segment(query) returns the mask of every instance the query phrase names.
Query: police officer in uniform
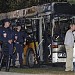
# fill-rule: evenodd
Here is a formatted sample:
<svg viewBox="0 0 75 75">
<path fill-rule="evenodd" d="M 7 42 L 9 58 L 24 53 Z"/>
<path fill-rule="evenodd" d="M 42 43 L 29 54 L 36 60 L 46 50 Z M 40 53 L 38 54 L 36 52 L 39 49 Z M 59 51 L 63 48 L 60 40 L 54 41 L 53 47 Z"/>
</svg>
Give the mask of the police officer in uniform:
<svg viewBox="0 0 75 75">
<path fill-rule="evenodd" d="M 24 42 L 26 38 L 26 32 L 25 34 L 22 30 L 21 32 L 21 27 L 22 26 L 18 25 L 17 24 L 16 31 L 14 31 L 14 47 L 16 47 L 16 53 L 20 54 L 19 55 L 19 61 L 20 67 L 23 67 L 23 60 L 22 56 L 23 52 L 23 44 L 26 44 Z M 15 67 L 15 56 L 13 60 L 13 64 Z"/>
<path fill-rule="evenodd" d="M 6 71 L 9 71 L 10 65 L 10 60 L 12 56 L 13 50 L 13 42 L 12 44 L 13 38 L 13 33 L 11 29 L 10 28 L 10 20 L 9 19 L 5 19 L 4 22 L 3 26 L 4 25 L 1 29 L 0 32 L 0 39 L 2 42 L 2 53 L 4 60 L 6 57 Z"/>
</svg>

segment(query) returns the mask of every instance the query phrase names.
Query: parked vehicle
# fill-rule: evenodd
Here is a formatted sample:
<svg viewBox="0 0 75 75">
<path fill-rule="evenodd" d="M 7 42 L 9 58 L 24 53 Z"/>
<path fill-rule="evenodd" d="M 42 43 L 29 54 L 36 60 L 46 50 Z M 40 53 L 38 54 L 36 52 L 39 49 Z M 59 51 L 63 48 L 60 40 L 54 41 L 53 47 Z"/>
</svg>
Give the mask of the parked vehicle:
<svg viewBox="0 0 75 75">
<path fill-rule="evenodd" d="M 67 29 L 68 30 L 70 22 L 74 19 L 72 17 L 75 15 L 73 11 L 75 10 L 72 6 L 72 5 L 66 2 L 52 2 L 54 3 L 50 3 L 37 6 L 33 6 L 29 8 L 18 10 L 10 12 L 4 14 L 5 13 L 0 14 L 1 20 L 7 17 L 11 19 L 11 24 L 13 28 L 15 27 L 17 22 L 22 26 L 22 30 L 26 32 L 27 34 L 26 45 L 24 45 L 24 59 L 23 57 L 24 61 L 24 65 L 29 65 L 27 66 L 32 67 L 37 64 L 42 64 L 57 63 L 61 63 L 66 62 L 66 51 L 64 45 L 64 40 Z M 75 61 L 75 52 L 74 50 L 73 61 Z M 4 15 L 6 14 L 6 16 Z"/>
</svg>

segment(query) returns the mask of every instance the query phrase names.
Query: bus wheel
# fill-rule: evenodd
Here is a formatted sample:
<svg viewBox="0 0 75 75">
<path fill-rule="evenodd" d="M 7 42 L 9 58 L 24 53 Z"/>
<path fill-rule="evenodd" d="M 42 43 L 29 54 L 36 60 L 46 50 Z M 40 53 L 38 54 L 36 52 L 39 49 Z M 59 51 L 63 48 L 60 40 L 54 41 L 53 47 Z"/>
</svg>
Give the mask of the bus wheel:
<svg viewBox="0 0 75 75">
<path fill-rule="evenodd" d="M 34 53 L 33 49 L 29 48 L 28 48 L 26 56 L 26 65 L 32 68 L 33 67 L 34 67 L 35 62 Z"/>
</svg>

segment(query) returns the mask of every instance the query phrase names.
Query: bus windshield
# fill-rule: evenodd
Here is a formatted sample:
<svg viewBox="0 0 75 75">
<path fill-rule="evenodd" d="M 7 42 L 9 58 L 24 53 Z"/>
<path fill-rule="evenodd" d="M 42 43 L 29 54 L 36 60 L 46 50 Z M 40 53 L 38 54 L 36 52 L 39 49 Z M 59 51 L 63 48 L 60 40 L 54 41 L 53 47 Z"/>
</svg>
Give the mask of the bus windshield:
<svg viewBox="0 0 75 75">
<path fill-rule="evenodd" d="M 65 36 L 66 32 L 69 28 L 69 24 L 67 20 L 62 20 L 64 21 L 58 21 L 60 22 L 56 21 L 55 24 L 53 31 L 53 41 L 62 42 L 64 41 Z"/>
</svg>

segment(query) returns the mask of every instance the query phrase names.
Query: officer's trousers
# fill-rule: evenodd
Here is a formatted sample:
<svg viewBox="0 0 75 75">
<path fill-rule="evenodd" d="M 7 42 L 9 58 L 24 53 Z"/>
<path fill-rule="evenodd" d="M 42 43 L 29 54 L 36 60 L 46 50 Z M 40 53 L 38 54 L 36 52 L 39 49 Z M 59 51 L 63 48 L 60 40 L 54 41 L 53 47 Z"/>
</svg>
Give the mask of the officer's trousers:
<svg viewBox="0 0 75 75">
<path fill-rule="evenodd" d="M 19 44 L 15 44 L 14 47 L 16 47 L 16 52 L 13 57 L 13 62 L 14 66 L 15 64 L 16 59 L 15 61 L 16 55 L 15 54 L 19 53 L 19 64 L 22 65 L 23 63 L 22 52 L 23 54 L 23 45 Z"/>
<path fill-rule="evenodd" d="M 9 70 L 11 62 L 12 55 L 13 49 L 13 44 L 5 43 L 5 41 L 2 45 L 2 56 L 6 61 L 6 71 L 8 69 Z"/>
</svg>

